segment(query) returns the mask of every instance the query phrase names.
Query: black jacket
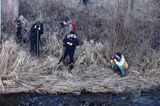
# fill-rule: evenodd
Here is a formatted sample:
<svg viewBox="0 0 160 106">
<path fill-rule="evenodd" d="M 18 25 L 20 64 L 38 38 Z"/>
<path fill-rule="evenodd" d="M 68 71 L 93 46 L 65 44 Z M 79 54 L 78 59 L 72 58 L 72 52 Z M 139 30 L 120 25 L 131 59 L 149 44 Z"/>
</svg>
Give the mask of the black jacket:
<svg viewBox="0 0 160 106">
<path fill-rule="evenodd" d="M 64 38 L 63 43 L 64 45 L 67 49 L 71 49 L 72 50 L 72 49 L 75 49 L 77 45 L 78 46 L 79 45 L 79 39 L 77 37 L 75 38 L 74 37 L 67 38 L 67 36 Z M 72 43 L 72 45 L 71 46 L 67 44 L 67 42 Z M 76 35 L 75 35 L 76 36 Z"/>
<path fill-rule="evenodd" d="M 40 35 L 44 33 L 44 28 L 42 23 L 38 21 L 37 22 L 33 24 L 30 30 L 30 39 L 38 38 L 36 37 L 39 36 L 40 38 Z M 40 27 L 40 31 L 39 29 Z M 37 35 L 37 34 L 38 34 L 38 35 Z"/>
</svg>

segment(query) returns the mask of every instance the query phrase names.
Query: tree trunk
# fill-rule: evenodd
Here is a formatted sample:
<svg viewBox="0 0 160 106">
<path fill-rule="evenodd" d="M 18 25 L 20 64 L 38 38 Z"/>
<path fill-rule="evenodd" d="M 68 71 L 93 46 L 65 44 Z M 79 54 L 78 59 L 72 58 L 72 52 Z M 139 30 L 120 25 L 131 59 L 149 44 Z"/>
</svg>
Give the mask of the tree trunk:
<svg viewBox="0 0 160 106">
<path fill-rule="evenodd" d="M 2 43 L 2 39 L 1 26 L 1 20 L 0 22 L 0 44 Z M 0 17 L 2 20 L 1 15 L 1 10 L 0 13 Z M 1 4 L 1 0 L 0 0 L 0 4 Z M 2 7 L 1 6 L 1 8 L 2 8 Z"/>
<path fill-rule="evenodd" d="M 16 17 L 17 19 L 19 7 L 18 0 L 2 0 L 2 9 L 3 7 L 2 12 L 2 17 L 8 20 L 14 20 Z"/>
<path fill-rule="evenodd" d="M 124 28 L 129 28 L 132 23 L 132 16 L 134 5 L 134 0 L 128 0 L 128 7 L 127 12 L 124 23 Z"/>
<path fill-rule="evenodd" d="M 2 15 L 1 13 L 2 17 L 2 20 L 1 18 L 3 26 L 3 27 L 5 31 L 9 33 L 9 36 L 12 36 L 14 30 L 15 31 L 16 30 L 15 23 L 14 22 L 18 16 L 19 8 L 19 4 L 18 0 L 3 0 L 1 1 L 2 3 L 1 7 L 2 5 Z M 3 38 L 2 33 L 1 38 L 0 40 L 4 39 Z"/>
</svg>

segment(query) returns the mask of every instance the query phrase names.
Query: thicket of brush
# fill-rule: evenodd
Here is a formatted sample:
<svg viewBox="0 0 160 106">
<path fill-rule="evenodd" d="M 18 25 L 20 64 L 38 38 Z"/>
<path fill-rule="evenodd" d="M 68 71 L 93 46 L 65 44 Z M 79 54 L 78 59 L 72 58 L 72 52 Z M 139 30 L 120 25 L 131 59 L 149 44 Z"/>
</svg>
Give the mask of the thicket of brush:
<svg viewBox="0 0 160 106">
<path fill-rule="evenodd" d="M 2 48 L 0 55 L 1 83 L 2 91 L 11 92 L 15 92 L 32 90 L 37 91 L 45 90 L 49 92 L 68 92 L 85 90 L 93 92 L 119 92 L 147 88 L 160 85 L 160 74 L 159 70 L 160 66 L 160 51 L 158 50 L 159 46 L 159 27 L 157 27 L 159 21 L 159 14 L 158 16 L 160 6 L 158 5 L 160 2 L 155 0 L 152 1 L 142 0 L 143 1 L 135 0 L 134 5 L 130 4 L 130 0 L 123 1 L 119 0 L 112 1 L 113 4 L 108 0 L 108 4 L 104 6 L 99 4 L 107 1 L 103 1 L 99 3 L 93 0 L 92 5 L 88 7 L 82 6 L 69 8 L 68 6 L 63 5 L 61 1 L 51 0 L 33 0 L 32 2 L 29 0 L 20 0 L 19 5 L 19 11 L 29 20 L 28 26 L 30 27 L 36 17 L 41 17 L 45 27 L 45 32 L 42 36 L 41 54 L 40 59 L 30 55 L 29 51 L 28 42 L 27 46 L 23 47 L 16 43 L 13 38 L 4 41 L 1 46 Z M 62 53 L 62 33 L 64 32 L 59 29 L 59 24 L 66 16 L 71 18 L 77 22 L 78 26 L 78 36 L 81 40 L 81 44 L 77 49 L 75 56 L 75 65 L 72 74 L 68 73 L 68 69 L 66 65 L 61 64 L 57 64 Z M 110 57 L 116 52 L 122 52 L 128 61 L 130 67 L 127 72 L 127 76 L 123 78 L 113 72 L 110 68 Z"/>
</svg>

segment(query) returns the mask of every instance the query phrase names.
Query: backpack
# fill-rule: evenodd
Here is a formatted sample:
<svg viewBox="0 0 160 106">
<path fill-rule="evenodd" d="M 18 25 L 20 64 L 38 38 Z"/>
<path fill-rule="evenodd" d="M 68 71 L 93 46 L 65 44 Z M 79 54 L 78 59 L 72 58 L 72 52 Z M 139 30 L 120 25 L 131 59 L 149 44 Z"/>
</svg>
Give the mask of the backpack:
<svg viewBox="0 0 160 106">
<path fill-rule="evenodd" d="M 73 32 L 76 33 L 77 33 L 77 26 L 76 22 L 72 22 L 71 24 L 73 29 Z"/>
</svg>

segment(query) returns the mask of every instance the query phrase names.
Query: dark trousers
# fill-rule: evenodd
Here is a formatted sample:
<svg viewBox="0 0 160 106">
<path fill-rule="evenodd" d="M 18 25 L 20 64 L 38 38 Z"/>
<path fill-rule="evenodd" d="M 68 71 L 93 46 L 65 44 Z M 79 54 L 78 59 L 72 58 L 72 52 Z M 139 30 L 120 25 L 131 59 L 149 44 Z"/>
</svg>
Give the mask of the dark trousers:
<svg viewBox="0 0 160 106">
<path fill-rule="evenodd" d="M 22 35 L 21 30 L 18 29 L 17 32 L 16 36 L 17 34 L 17 41 L 19 44 L 22 40 Z"/>
<path fill-rule="evenodd" d="M 40 37 L 38 40 L 37 37 L 30 39 L 30 52 L 34 54 L 39 55 L 40 51 L 39 49 L 41 48 L 39 47 L 40 41 Z"/>
<path fill-rule="evenodd" d="M 65 48 L 64 53 L 64 54 L 61 58 L 59 62 L 59 63 L 64 60 L 65 60 L 65 59 L 68 55 L 70 60 L 69 63 L 69 64 L 73 64 L 74 62 L 74 58 L 75 48 Z"/>
</svg>

